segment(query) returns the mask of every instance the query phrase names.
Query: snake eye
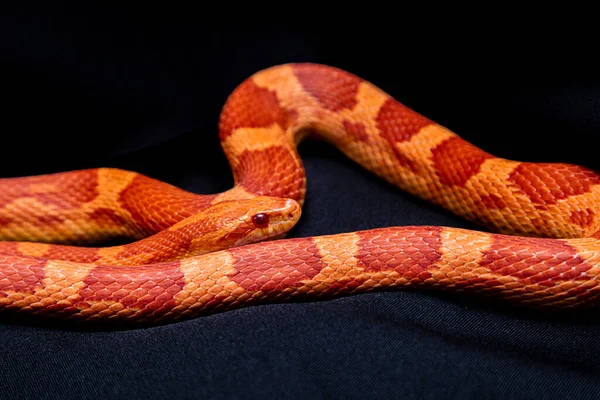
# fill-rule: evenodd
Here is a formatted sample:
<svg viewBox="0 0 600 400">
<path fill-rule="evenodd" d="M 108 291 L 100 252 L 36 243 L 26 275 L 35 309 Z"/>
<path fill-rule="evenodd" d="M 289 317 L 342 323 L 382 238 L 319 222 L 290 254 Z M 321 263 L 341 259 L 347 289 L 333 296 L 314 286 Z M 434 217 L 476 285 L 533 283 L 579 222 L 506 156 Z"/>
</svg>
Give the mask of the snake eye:
<svg viewBox="0 0 600 400">
<path fill-rule="evenodd" d="M 269 218 L 267 214 L 261 213 L 257 213 L 259 214 L 255 214 L 252 218 L 252 220 L 255 226 L 259 228 L 262 228 L 266 227 L 269 223 Z"/>
</svg>

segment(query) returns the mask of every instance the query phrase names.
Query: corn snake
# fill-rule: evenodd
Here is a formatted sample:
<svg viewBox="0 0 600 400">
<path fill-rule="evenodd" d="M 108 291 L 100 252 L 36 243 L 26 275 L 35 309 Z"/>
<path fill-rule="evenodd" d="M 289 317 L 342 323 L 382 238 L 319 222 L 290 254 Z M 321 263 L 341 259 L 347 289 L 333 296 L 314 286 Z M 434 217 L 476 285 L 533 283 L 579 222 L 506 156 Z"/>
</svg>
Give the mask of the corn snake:
<svg viewBox="0 0 600 400">
<path fill-rule="evenodd" d="M 0 180 L 0 238 L 7 241 L 0 243 L 0 309 L 44 316 L 89 321 L 108 320 L 159 323 L 261 303 L 326 298 L 381 289 L 419 287 L 491 295 L 521 305 L 565 308 L 592 305 L 599 292 L 600 244 L 594 236 L 599 229 L 600 175 L 588 169 L 571 164 L 518 162 L 493 156 L 402 104 L 372 84 L 337 68 L 313 64 L 286 64 L 259 71 L 240 84 L 228 98 L 220 117 L 219 136 L 234 177 L 234 188 L 219 194 L 194 194 L 131 171 L 105 168 Z M 373 174 L 418 197 L 449 210 L 496 233 L 432 226 L 392 227 L 317 237 L 285 239 L 279 238 L 297 222 L 306 194 L 306 178 L 296 146 L 311 134 L 323 138 Z M 120 236 L 136 240 L 130 245 L 102 248 L 73 247 Z"/>
</svg>

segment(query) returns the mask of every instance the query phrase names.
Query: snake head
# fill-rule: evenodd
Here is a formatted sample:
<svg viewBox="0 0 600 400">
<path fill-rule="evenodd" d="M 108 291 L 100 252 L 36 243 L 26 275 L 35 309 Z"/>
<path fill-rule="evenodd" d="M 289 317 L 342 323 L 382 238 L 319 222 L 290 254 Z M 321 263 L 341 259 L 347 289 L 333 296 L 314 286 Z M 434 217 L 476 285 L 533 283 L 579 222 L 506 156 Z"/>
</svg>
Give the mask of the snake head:
<svg viewBox="0 0 600 400">
<path fill-rule="evenodd" d="M 232 237 L 239 236 L 234 245 L 237 246 L 279 237 L 283 235 L 291 229 L 298 221 L 301 215 L 301 207 L 298 202 L 291 199 L 263 196 L 259 196 L 252 199 L 239 201 L 241 207 L 247 207 L 247 211 L 241 219 L 241 223 L 238 226 L 232 233 Z"/>
<path fill-rule="evenodd" d="M 148 239 L 154 243 L 167 243 L 169 247 L 182 250 L 177 257 L 189 257 L 280 237 L 293 228 L 301 216 L 301 208 L 298 202 L 291 199 L 261 196 L 248 199 L 225 200 L 212 205 L 204 210 L 179 222 L 168 229 Z"/>
<path fill-rule="evenodd" d="M 227 200 L 220 202 L 189 218 L 173 226 L 171 230 L 179 233 L 183 236 L 194 236 L 191 246 L 186 255 L 196 255 L 282 237 L 297 223 L 301 215 L 301 206 L 295 200 L 275 197 L 259 196 L 248 199 Z"/>
</svg>

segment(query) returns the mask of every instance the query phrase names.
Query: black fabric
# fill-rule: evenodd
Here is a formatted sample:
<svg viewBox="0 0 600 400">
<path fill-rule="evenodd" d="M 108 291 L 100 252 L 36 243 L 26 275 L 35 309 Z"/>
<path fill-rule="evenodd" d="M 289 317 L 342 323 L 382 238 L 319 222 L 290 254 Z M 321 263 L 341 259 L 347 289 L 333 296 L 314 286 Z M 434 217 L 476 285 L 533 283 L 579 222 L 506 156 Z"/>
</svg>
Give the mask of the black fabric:
<svg viewBox="0 0 600 400">
<path fill-rule="evenodd" d="M 214 31 L 200 31 L 210 18 L 143 17 L 135 10 L 93 10 L 75 16 L 49 12 L 47 16 L 2 17 L 0 21 L 2 84 L 2 146 L 5 157 L 0 158 L 0 176 L 7 177 L 103 166 L 131 169 L 198 193 L 215 193 L 232 187 L 232 176 L 217 139 L 218 114 L 228 94 L 245 78 L 262 68 L 289 61 L 313 61 L 341 67 L 375 83 L 402 102 L 498 156 L 521 160 L 572 162 L 600 170 L 596 133 L 600 127 L 600 88 L 587 47 L 539 35 L 507 37 L 508 26 L 491 37 L 469 30 L 463 38 L 449 33 L 456 27 L 401 31 L 397 23 L 388 33 L 380 29 L 332 30 L 304 21 L 281 21 L 256 32 L 252 23 L 241 26 L 247 31 L 232 31 L 233 23 L 216 20 Z M 0 315 L 0 398 L 104 399 L 225 398 L 597 398 L 600 394 L 600 321 L 594 313 L 553 315 L 525 312 L 458 296 L 416 292 L 390 292 L 359 295 L 327 301 L 253 307 L 158 327 L 116 331 L 86 330 L 58 324 L 23 321 Z M 308 197 L 302 219 L 291 235 L 301 237 L 396 225 L 438 225 L 477 228 L 376 179 L 325 143 L 305 142 L 299 147 L 308 175 Z"/>
</svg>

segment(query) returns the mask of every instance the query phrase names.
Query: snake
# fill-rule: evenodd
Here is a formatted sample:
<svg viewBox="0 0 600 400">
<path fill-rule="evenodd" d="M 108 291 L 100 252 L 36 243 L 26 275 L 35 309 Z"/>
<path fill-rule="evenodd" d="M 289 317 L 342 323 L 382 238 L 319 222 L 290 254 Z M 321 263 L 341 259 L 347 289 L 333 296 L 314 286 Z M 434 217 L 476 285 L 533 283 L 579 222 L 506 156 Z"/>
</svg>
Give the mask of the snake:
<svg viewBox="0 0 600 400">
<path fill-rule="evenodd" d="M 384 290 L 410 290 L 439 291 L 486 297 L 517 307 L 558 310 L 587 308 L 596 305 L 600 290 L 600 174 L 586 167 L 564 163 L 517 161 L 495 156 L 400 102 L 374 84 L 340 67 L 301 61 L 271 66 L 247 76 L 227 97 L 218 120 L 218 136 L 233 177 L 233 187 L 220 193 L 197 194 L 142 174 L 117 168 L 95 168 L 0 179 L 0 312 L 79 322 L 165 323 L 252 306 L 289 302 L 332 300 L 339 297 Z M 308 237 L 287 237 L 301 216 L 306 196 L 306 175 L 297 145 L 310 138 L 324 140 L 379 179 L 476 224 L 481 230 L 441 226 L 394 226 Z M 105 246 L 100 243 L 116 238 L 130 240 L 125 244 Z"/>
</svg>

